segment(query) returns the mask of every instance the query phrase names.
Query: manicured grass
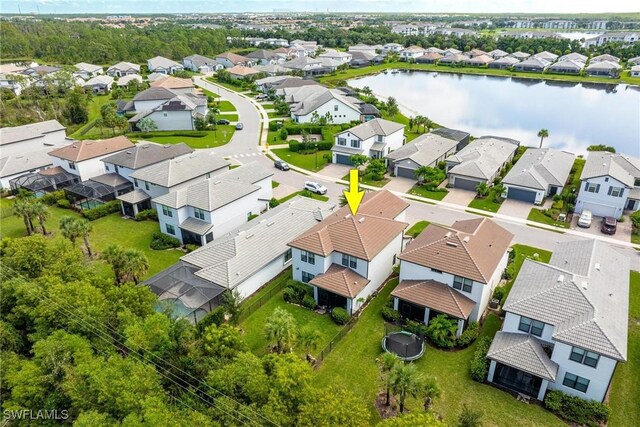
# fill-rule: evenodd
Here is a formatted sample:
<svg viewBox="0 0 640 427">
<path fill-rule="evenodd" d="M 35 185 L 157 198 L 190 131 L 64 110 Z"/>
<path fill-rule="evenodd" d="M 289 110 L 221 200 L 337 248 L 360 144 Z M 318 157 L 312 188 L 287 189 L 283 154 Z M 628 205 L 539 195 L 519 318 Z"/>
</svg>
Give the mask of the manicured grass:
<svg viewBox="0 0 640 427">
<path fill-rule="evenodd" d="M 213 83 L 235 92 L 242 92 L 250 90 L 242 87 L 236 86 L 231 84 L 219 82 L 215 77 L 207 77 L 206 80 Z"/>
<path fill-rule="evenodd" d="M 566 222 L 559 222 L 554 220 L 550 217 L 544 214 L 542 210 L 536 208 L 532 208 L 527 218 L 528 220 L 537 222 L 558 227 L 565 228 L 569 228 L 570 224 Z"/>
<path fill-rule="evenodd" d="M 298 152 L 293 152 L 286 148 L 272 150 L 279 158 L 295 166 L 311 171 L 316 172 L 322 169 L 328 162 L 324 155 L 327 154 L 331 154 L 331 150 L 320 150 L 316 153 L 306 154 L 302 154 Z"/>
<path fill-rule="evenodd" d="M 93 229 L 89 238 L 92 249 L 99 252 L 110 244 L 117 244 L 123 247 L 141 250 L 147 256 L 149 263 L 149 270 L 145 278 L 157 273 L 175 263 L 184 252 L 177 250 L 156 251 L 149 248 L 152 234 L 159 230 L 159 223 L 151 221 L 137 222 L 122 218 L 116 213 L 91 222 Z M 14 216 L 3 217 L 0 237 L 22 237 L 26 234 L 22 220 Z M 80 217 L 81 215 L 71 210 L 54 207 L 49 207 L 50 217 L 46 223 L 47 231 L 52 232 L 56 235 L 60 235 L 59 228 L 59 221 L 64 216 Z M 2 199 L 1 209 L 4 216 L 6 211 L 11 209 L 12 201 L 6 199 Z"/>
<path fill-rule="evenodd" d="M 449 192 L 445 189 L 441 189 L 437 191 L 432 191 L 425 188 L 424 186 L 416 184 L 410 189 L 408 193 L 414 195 L 423 197 L 435 200 L 442 200 Z"/>
<path fill-rule="evenodd" d="M 111 95 L 94 95 L 91 100 L 88 106 L 88 119 L 87 124 L 81 127 L 75 132 L 68 137 L 81 140 L 84 139 L 89 139 L 108 138 L 112 136 L 112 130 L 109 128 L 95 126 L 91 127 L 94 121 L 101 117 L 100 109 L 105 104 L 117 101 L 111 98 Z M 90 129 L 84 134 L 81 133 L 86 129 Z"/>
<path fill-rule="evenodd" d="M 405 233 L 407 235 L 414 237 L 414 238 L 418 236 L 430 223 L 429 221 L 424 220 L 416 223 L 409 228 Z"/>
<path fill-rule="evenodd" d="M 219 98 L 220 96 L 220 95 L 211 91 L 207 90 L 203 88 L 199 88 L 205 95 L 210 96 L 214 98 Z"/>
<path fill-rule="evenodd" d="M 618 364 L 612 381 L 609 404 L 612 410 L 612 414 L 608 426 L 617 427 L 640 425 L 640 388 L 640 272 L 632 271 L 630 277 L 629 322 L 629 330 L 627 356 L 627 362 Z"/>
<path fill-rule="evenodd" d="M 580 187 L 581 182 L 580 177 L 584 168 L 587 159 L 581 158 L 576 158 L 573 165 L 572 169 L 575 168 L 575 172 L 572 176 L 571 182 L 569 184 L 570 187 L 575 187 L 577 192 Z"/>
<path fill-rule="evenodd" d="M 631 234 L 631 243 L 640 245 L 640 234 Z"/>
<path fill-rule="evenodd" d="M 276 181 L 272 181 L 272 188 L 277 188 L 280 184 L 280 183 Z"/>
<path fill-rule="evenodd" d="M 468 207 L 487 211 L 495 213 L 498 211 L 501 205 L 501 202 L 499 203 L 494 202 L 493 192 L 490 192 L 488 196 L 481 198 L 476 197 L 469 203 Z"/>
<path fill-rule="evenodd" d="M 309 197 L 308 195 L 306 196 L 303 195 L 304 190 L 302 190 L 290 194 L 278 200 L 281 204 L 295 197 L 295 196 L 302 195 L 304 197 Z M 310 198 L 317 200 L 324 201 L 328 201 L 329 197 L 312 193 L 311 192 Z"/>
<path fill-rule="evenodd" d="M 267 143 L 271 145 L 284 144 L 288 143 L 287 142 L 286 140 L 282 140 L 280 137 L 280 131 L 273 131 L 269 130 L 268 133 L 267 139 Z"/>
<path fill-rule="evenodd" d="M 491 386 L 472 381 L 469 375 L 469 366 L 475 345 L 457 352 L 442 351 L 428 346 L 423 357 L 415 363 L 421 372 L 436 379 L 442 391 L 442 397 L 434 402 L 433 409 L 442 416 L 447 425 L 455 425 L 463 404 L 467 404 L 470 408 L 484 411 L 483 425 L 492 426 L 565 426 L 558 418 L 536 405 L 527 405 L 519 402 L 510 395 Z M 351 331 L 343 340 L 339 342 L 317 371 L 316 384 L 320 387 L 326 387 L 337 384 L 348 388 L 364 401 L 369 410 L 369 425 L 375 425 L 380 419 L 373 405 L 376 394 L 384 388 L 375 360 L 382 352 L 380 343 L 384 335 L 384 324 L 380 313 L 392 289 L 399 283 L 395 278 L 380 293 L 364 311 Z M 494 315 L 489 315 L 481 331 L 482 335 L 493 336 L 500 327 L 500 320 Z M 406 408 L 412 411 L 421 411 L 423 402 L 416 399 L 408 399 Z"/>
<path fill-rule="evenodd" d="M 264 109 L 270 109 L 274 108 L 274 104 L 270 102 L 266 102 L 264 103 L 260 103 Z"/>
<path fill-rule="evenodd" d="M 383 118 L 389 120 L 406 125 L 405 126 L 404 134 L 405 134 L 407 142 L 411 141 L 424 133 L 425 132 L 415 132 L 409 128 L 410 119 L 404 115 L 399 111 L 394 117 L 390 116 L 384 109 L 381 113 Z"/>
<path fill-rule="evenodd" d="M 230 101 L 226 100 L 221 100 L 223 101 L 218 101 L 215 105 L 219 110 L 221 112 L 234 112 L 238 110 L 236 108 Z"/>
<path fill-rule="evenodd" d="M 274 111 L 275 112 L 267 112 L 268 119 L 269 118 L 285 118 L 289 116 L 287 115 L 278 114 L 278 113 Z"/>
<path fill-rule="evenodd" d="M 359 183 L 366 185 L 378 187 L 380 188 L 387 184 L 390 180 L 389 178 L 385 178 L 382 180 L 377 181 L 371 179 L 365 175 L 363 175 L 363 171 L 359 171 Z M 349 174 L 347 174 L 341 178 L 343 180 L 349 182 Z"/>
<path fill-rule="evenodd" d="M 227 144 L 232 137 L 235 131 L 235 126 L 231 125 L 217 125 L 217 130 L 206 131 L 207 135 L 202 137 L 198 136 L 174 136 L 175 131 L 167 131 L 166 136 L 160 131 L 153 132 L 154 137 L 145 137 L 144 140 L 155 142 L 162 144 L 175 144 L 183 142 L 193 148 L 199 149 L 204 148 L 211 148 L 221 146 Z M 135 132 L 127 136 L 134 141 L 138 139 Z M 190 131 L 180 131 L 181 134 L 189 135 Z M 199 134 L 200 132 L 195 133 Z"/>
<path fill-rule="evenodd" d="M 238 114 L 232 113 L 222 113 L 216 116 L 217 121 L 218 120 L 223 119 L 228 120 L 231 122 L 235 122 L 239 121 L 239 117 Z"/>
<path fill-rule="evenodd" d="M 552 257 L 552 252 L 534 247 L 519 244 L 515 244 L 512 246 L 513 256 L 513 278 L 505 283 L 504 287 L 506 291 L 505 296 L 503 299 L 502 304 L 505 301 L 521 268 L 524 261 L 528 258 L 544 263 L 548 263 Z M 533 256 L 537 253 L 537 257 Z"/>
</svg>

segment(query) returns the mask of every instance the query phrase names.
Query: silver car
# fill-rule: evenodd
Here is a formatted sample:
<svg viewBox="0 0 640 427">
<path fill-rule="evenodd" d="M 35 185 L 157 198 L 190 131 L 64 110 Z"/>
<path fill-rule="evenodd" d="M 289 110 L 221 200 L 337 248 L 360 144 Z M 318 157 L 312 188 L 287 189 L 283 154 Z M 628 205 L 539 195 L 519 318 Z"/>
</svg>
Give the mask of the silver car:
<svg viewBox="0 0 640 427">
<path fill-rule="evenodd" d="M 583 210 L 578 220 L 578 221 L 577 225 L 584 228 L 588 228 L 591 226 L 592 220 L 592 212 L 588 210 Z"/>
<path fill-rule="evenodd" d="M 323 195 L 327 193 L 327 188 L 324 186 L 318 183 L 309 181 L 306 181 L 304 185 L 305 190 L 311 191 L 311 192 L 316 194 Z"/>
</svg>

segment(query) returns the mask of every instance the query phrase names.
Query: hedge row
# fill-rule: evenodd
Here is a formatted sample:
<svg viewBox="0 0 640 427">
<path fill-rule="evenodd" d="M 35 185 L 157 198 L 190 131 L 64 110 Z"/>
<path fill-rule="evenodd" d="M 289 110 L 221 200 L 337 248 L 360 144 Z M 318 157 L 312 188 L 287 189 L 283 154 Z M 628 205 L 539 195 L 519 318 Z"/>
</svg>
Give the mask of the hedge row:
<svg viewBox="0 0 640 427">
<path fill-rule="evenodd" d="M 483 337 L 477 341 L 477 344 L 472 357 L 470 367 L 470 372 L 472 379 L 479 382 L 483 382 L 487 379 L 490 361 L 486 357 L 492 340 L 488 337 Z"/>
<path fill-rule="evenodd" d="M 544 402 L 546 408 L 567 420 L 582 426 L 597 427 L 606 423 L 610 415 L 611 409 L 606 405 L 596 401 L 582 399 L 576 396 L 572 396 L 559 391 L 554 390 L 548 392 L 545 397 Z"/>
<path fill-rule="evenodd" d="M 192 137 L 196 138 L 201 137 L 205 137 L 209 134 L 205 131 L 166 131 L 164 132 L 143 132 L 135 133 L 133 136 L 140 138 L 144 138 L 163 137 L 167 136 L 182 137 Z"/>
<path fill-rule="evenodd" d="M 319 142 L 315 142 L 307 144 L 309 148 L 318 148 L 318 150 L 330 150 L 333 146 L 333 141 L 321 141 Z M 301 148 L 302 144 L 297 141 L 289 141 L 289 150 L 293 152 L 298 152 Z"/>
<path fill-rule="evenodd" d="M 120 212 L 121 208 L 120 201 L 118 200 L 113 200 L 95 208 L 84 210 L 82 211 L 82 215 L 86 218 L 91 221 L 95 220 L 113 213 Z"/>
</svg>

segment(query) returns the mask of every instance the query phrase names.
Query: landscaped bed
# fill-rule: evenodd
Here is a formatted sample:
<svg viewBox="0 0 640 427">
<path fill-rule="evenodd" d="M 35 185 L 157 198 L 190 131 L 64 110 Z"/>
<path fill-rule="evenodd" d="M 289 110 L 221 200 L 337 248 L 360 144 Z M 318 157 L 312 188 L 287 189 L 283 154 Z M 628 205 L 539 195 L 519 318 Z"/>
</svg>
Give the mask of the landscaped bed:
<svg viewBox="0 0 640 427">
<path fill-rule="evenodd" d="M 496 203 L 492 192 L 488 196 L 484 197 L 477 196 L 469 203 L 468 207 L 476 209 L 484 210 L 490 212 L 497 213 L 501 205 L 502 200 L 500 200 L 500 203 Z"/>
<path fill-rule="evenodd" d="M 283 203 L 299 195 L 304 197 L 308 197 L 317 200 L 323 201 L 327 201 L 330 199 L 326 196 L 320 195 L 312 193 L 307 190 L 302 190 L 290 194 L 278 200 L 280 202 L 278 203 Z"/>
<path fill-rule="evenodd" d="M 552 218 L 547 215 L 540 209 L 532 208 L 527 218 L 528 220 L 563 228 L 570 228 L 570 223 L 568 222 L 556 221 Z"/>
<path fill-rule="evenodd" d="M 359 183 L 366 185 L 378 187 L 380 188 L 387 184 L 391 180 L 388 178 L 384 178 L 381 180 L 376 180 L 372 179 L 369 175 L 364 175 L 363 172 L 359 171 Z M 349 182 L 349 174 L 347 174 L 340 179 Z"/>
<path fill-rule="evenodd" d="M 298 152 L 293 152 L 286 148 L 272 150 L 274 154 L 278 156 L 281 159 L 295 166 L 311 171 L 316 172 L 322 169 L 328 162 L 326 155 L 331 155 L 331 150 L 318 150 L 317 152 L 308 154 L 302 154 Z"/>
<path fill-rule="evenodd" d="M 405 233 L 407 235 L 414 237 L 414 238 L 418 236 L 430 223 L 429 221 L 424 220 L 416 223 L 411 226 Z"/>
<path fill-rule="evenodd" d="M 235 131 L 235 126 L 231 125 L 217 125 L 217 130 L 199 131 L 156 131 L 149 133 L 132 133 L 127 135 L 132 141 L 141 140 L 145 140 L 155 142 L 162 144 L 175 144 L 183 142 L 193 148 L 199 149 L 202 148 L 211 148 L 221 146 L 227 144 L 232 137 Z"/>
<path fill-rule="evenodd" d="M 448 190 L 444 189 L 431 190 L 426 188 L 425 186 L 416 184 L 410 189 L 408 193 L 414 195 L 435 200 L 442 200 L 448 194 Z"/>
</svg>

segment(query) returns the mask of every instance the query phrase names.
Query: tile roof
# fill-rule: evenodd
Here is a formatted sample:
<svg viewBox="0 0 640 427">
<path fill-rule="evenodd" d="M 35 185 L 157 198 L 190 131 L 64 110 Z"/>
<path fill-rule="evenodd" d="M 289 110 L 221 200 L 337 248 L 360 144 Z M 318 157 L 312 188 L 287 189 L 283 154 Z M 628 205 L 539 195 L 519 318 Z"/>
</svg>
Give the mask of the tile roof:
<svg viewBox="0 0 640 427">
<path fill-rule="evenodd" d="M 82 62 L 75 64 L 74 67 L 81 71 L 92 72 L 101 71 L 102 67 L 98 65 L 91 64 Z"/>
<path fill-rule="evenodd" d="M 557 62 L 549 66 L 549 70 L 553 71 L 558 70 L 572 70 L 577 72 L 581 70 L 585 67 L 586 63 L 576 60 L 566 59 Z"/>
<path fill-rule="evenodd" d="M 152 71 L 158 68 L 162 68 L 181 67 L 182 65 L 177 62 L 167 58 L 160 56 L 155 57 L 148 60 L 148 64 L 150 65 L 150 70 Z"/>
<path fill-rule="evenodd" d="M 255 75 L 260 73 L 261 72 L 250 67 L 248 67 L 241 65 L 236 65 L 232 67 L 227 69 L 226 71 L 230 74 L 238 76 L 246 76 Z"/>
<path fill-rule="evenodd" d="M 20 173 L 29 171 L 47 166 L 52 165 L 52 160 L 48 153 L 52 149 L 48 148 L 27 152 L 0 158 L 0 177 L 6 177 Z"/>
<path fill-rule="evenodd" d="M 526 58 L 530 57 L 530 54 L 524 52 L 518 51 L 511 53 L 510 56 L 521 60 Z"/>
<path fill-rule="evenodd" d="M 558 369 L 558 364 L 552 361 L 545 352 L 540 341 L 530 334 L 514 333 L 500 331 L 496 333 L 487 354 L 487 358 L 496 361 L 550 381 L 555 382 Z"/>
<path fill-rule="evenodd" d="M 602 151 L 590 151 L 580 178 L 582 180 L 603 176 L 610 176 L 629 187 L 633 187 L 635 179 L 640 177 L 640 159 L 621 154 Z"/>
<path fill-rule="evenodd" d="M 540 58 L 529 57 L 529 58 L 524 60 L 516 65 L 516 68 L 529 68 L 533 67 L 543 69 L 547 68 L 550 64 L 550 61 Z"/>
<path fill-rule="evenodd" d="M 604 54 L 596 56 L 595 56 L 590 59 L 590 64 L 592 64 L 603 61 L 608 61 L 618 63 L 620 62 L 620 58 L 617 57 L 609 54 Z"/>
<path fill-rule="evenodd" d="M 355 217 L 351 215 L 347 205 L 325 219 L 319 224 L 289 242 L 290 246 L 309 251 L 323 256 L 327 256 L 334 251 L 347 254 L 370 261 L 409 225 L 393 219 L 409 205 L 405 202 L 386 190 L 373 193 L 366 193 Z"/>
<path fill-rule="evenodd" d="M 142 190 L 138 189 L 134 189 L 134 190 L 124 194 L 117 196 L 116 199 L 129 203 L 134 204 L 145 200 L 149 200 L 151 197 L 147 193 Z"/>
<path fill-rule="evenodd" d="M 116 84 L 119 86 L 125 86 L 132 81 L 137 81 L 138 83 L 142 83 L 143 81 L 142 77 L 140 75 L 134 74 L 130 74 L 119 78 Z"/>
<path fill-rule="evenodd" d="M 421 281 L 419 280 L 404 280 L 392 291 L 391 295 L 401 299 L 421 306 L 426 307 L 459 319 L 467 319 L 475 307 L 475 302 L 460 292 L 445 284 L 432 280 Z"/>
<path fill-rule="evenodd" d="M 517 63 L 519 63 L 520 60 L 514 57 L 508 56 L 503 57 L 499 58 L 492 62 L 492 64 L 498 64 L 513 65 Z"/>
<path fill-rule="evenodd" d="M 419 165 L 424 166 L 430 165 L 457 146 L 460 141 L 470 134 L 460 132 L 466 136 L 458 140 L 445 137 L 433 132 L 421 135 L 412 141 L 393 151 L 385 157 L 397 161 L 410 159 Z"/>
<path fill-rule="evenodd" d="M 191 61 L 194 66 L 199 67 L 203 66 L 204 65 L 221 65 L 219 62 L 214 59 L 200 55 L 196 54 L 192 55 L 191 55 L 184 58 L 183 61 L 186 60 Z"/>
<path fill-rule="evenodd" d="M 192 232 L 198 235 L 203 235 L 207 233 L 213 226 L 213 224 L 191 217 L 189 217 L 179 224 L 180 228 L 190 232 Z"/>
<path fill-rule="evenodd" d="M 210 150 L 198 150 L 186 155 L 181 156 L 140 169 L 131 174 L 130 177 L 145 181 L 168 188 L 178 184 L 206 174 L 228 167 L 230 163 Z"/>
<path fill-rule="evenodd" d="M 547 51 L 542 51 L 544 52 L 540 52 L 533 55 L 532 58 L 536 58 L 543 59 L 549 61 L 554 61 L 558 59 L 558 55 L 555 54 Z"/>
<path fill-rule="evenodd" d="M 219 57 L 220 58 L 226 59 L 235 64 L 237 64 L 242 62 L 247 63 L 250 59 L 244 56 L 239 55 L 231 52 L 225 52 L 227 53 L 223 53 L 216 56 L 216 61 Z"/>
<path fill-rule="evenodd" d="M 298 116 L 302 116 L 310 114 L 323 105 L 334 99 L 341 102 L 346 105 L 359 112 L 359 109 L 354 98 L 346 96 L 339 90 L 329 89 L 319 86 L 320 89 L 313 89 L 313 93 L 303 99 L 298 103 L 291 106 L 292 113 Z"/>
<path fill-rule="evenodd" d="M 184 143 L 172 144 L 166 144 L 162 145 L 153 142 L 141 141 L 129 150 L 122 151 L 102 159 L 102 162 L 109 163 L 135 170 L 147 166 L 166 160 L 195 151 Z"/>
<path fill-rule="evenodd" d="M 570 53 L 562 56 L 558 58 L 557 57 L 558 61 L 569 60 L 574 60 L 586 63 L 588 59 L 588 57 L 582 54 L 576 52 L 572 52 Z"/>
<path fill-rule="evenodd" d="M 387 136 L 395 133 L 404 129 L 404 124 L 398 123 L 383 119 L 377 118 L 372 120 L 365 122 L 341 132 L 338 135 L 349 132 L 363 141 L 378 135 Z"/>
<path fill-rule="evenodd" d="M 335 264 L 331 264 L 327 271 L 314 277 L 309 283 L 310 284 L 348 298 L 355 298 L 365 286 L 371 281 L 363 277 L 350 268 Z"/>
<path fill-rule="evenodd" d="M 161 100 L 167 100 L 175 97 L 177 95 L 169 89 L 162 87 L 151 87 L 141 92 L 140 92 L 134 96 L 133 101 Z"/>
<path fill-rule="evenodd" d="M 140 70 L 140 65 L 128 62 L 120 62 L 110 67 L 106 70 L 108 71 L 117 70 L 127 71 L 125 70 L 133 69 L 137 71 L 138 73 Z"/>
<path fill-rule="evenodd" d="M 474 56 L 466 60 L 465 62 L 469 64 L 488 64 L 494 61 L 494 58 L 486 54 L 480 54 L 482 55 Z"/>
<path fill-rule="evenodd" d="M 449 169 L 449 173 L 456 175 L 468 176 L 485 180 L 489 179 L 493 176 L 501 169 L 503 164 L 512 156 L 519 146 L 519 142 L 515 140 L 506 138 L 490 136 L 484 136 L 474 140 L 458 152 L 450 156 L 446 159 L 447 163 L 451 163 L 455 165 Z"/>
<path fill-rule="evenodd" d="M 483 283 L 488 283 L 510 245 L 513 238 L 512 234 L 488 218 L 480 218 L 471 220 L 457 221 L 449 228 L 431 223 L 419 236 L 409 243 L 399 257 L 401 260 L 435 269 Z"/>
<path fill-rule="evenodd" d="M 543 190 L 547 190 L 550 185 L 557 186 L 564 186 L 570 173 L 575 158 L 575 154 L 549 148 L 528 148 L 501 182 L 508 184 Z"/>
<path fill-rule="evenodd" d="M 84 87 L 98 85 L 102 85 L 109 86 L 109 88 L 112 84 L 113 86 L 114 78 L 108 75 L 100 75 L 93 77 L 88 80 L 82 84 L 83 86 Z"/>
<path fill-rule="evenodd" d="M 549 264 L 540 263 L 529 259 L 525 260 L 503 307 L 505 311 L 531 318 L 553 326 L 553 339 L 571 345 L 578 346 L 621 361 L 626 360 L 627 351 L 629 288 L 629 259 L 607 244 L 594 240 L 582 240 L 557 244 Z"/>
<path fill-rule="evenodd" d="M 130 140 L 125 135 L 101 140 L 90 140 L 76 141 L 66 146 L 50 151 L 49 155 L 63 159 L 73 161 L 82 161 L 110 154 L 123 150 L 134 147 Z"/>
<path fill-rule="evenodd" d="M 108 173 L 100 175 L 90 178 L 90 181 L 94 181 L 103 184 L 113 187 L 115 187 L 128 184 L 131 185 L 130 181 L 120 175 L 116 173 Z"/>
<path fill-rule="evenodd" d="M 616 62 L 603 60 L 604 61 L 595 62 L 591 62 L 589 66 L 585 69 L 588 71 L 598 70 L 605 71 L 618 70 L 622 69 L 622 66 Z"/>
<path fill-rule="evenodd" d="M 193 88 L 194 85 L 191 79 L 178 78 L 171 76 L 167 77 L 169 78 L 154 81 L 149 85 L 152 87 L 160 87 L 168 89 L 176 89 Z"/>
<path fill-rule="evenodd" d="M 47 133 L 67 129 L 55 119 L 46 121 L 19 126 L 13 127 L 8 127 L 0 128 L 0 145 L 8 144 L 39 137 Z"/>
</svg>

